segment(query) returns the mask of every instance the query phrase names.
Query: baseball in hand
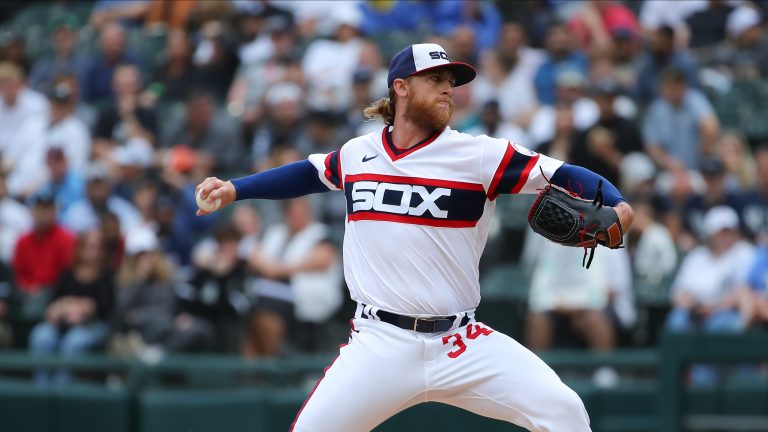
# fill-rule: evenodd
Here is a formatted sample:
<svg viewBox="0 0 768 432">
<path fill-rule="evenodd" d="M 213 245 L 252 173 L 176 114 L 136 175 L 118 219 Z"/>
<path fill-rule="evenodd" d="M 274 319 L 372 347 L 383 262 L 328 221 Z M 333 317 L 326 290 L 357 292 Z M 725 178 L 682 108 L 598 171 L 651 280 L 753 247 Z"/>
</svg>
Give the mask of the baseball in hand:
<svg viewBox="0 0 768 432">
<path fill-rule="evenodd" d="M 218 209 L 221 204 L 221 199 L 217 197 L 215 201 L 211 201 L 209 196 L 209 199 L 202 199 L 201 195 L 202 189 L 196 193 L 196 202 L 199 209 L 205 212 L 212 212 Z"/>
</svg>

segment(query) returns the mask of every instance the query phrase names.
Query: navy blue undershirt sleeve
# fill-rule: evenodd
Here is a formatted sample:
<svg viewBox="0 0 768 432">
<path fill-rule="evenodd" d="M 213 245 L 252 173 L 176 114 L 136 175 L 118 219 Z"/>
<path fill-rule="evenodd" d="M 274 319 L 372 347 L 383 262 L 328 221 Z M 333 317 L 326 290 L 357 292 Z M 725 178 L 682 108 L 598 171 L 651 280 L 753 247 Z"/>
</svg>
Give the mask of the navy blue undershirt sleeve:
<svg viewBox="0 0 768 432">
<path fill-rule="evenodd" d="M 320 179 L 316 168 L 307 160 L 303 160 L 244 177 L 232 180 L 236 193 L 236 200 L 253 199 L 270 199 L 274 200 L 294 198 L 315 193 L 326 192 L 330 190 Z"/>
<path fill-rule="evenodd" d="M 616 187 L 603 177 L 585 168 L 578 166 L 565 163 L 556 170 L 550 181 L 556 185 L 578 194 L 584 198 L 590 199 L 594 198 L 599 180 L 603 181 L 602 187 L 603 201 L 606 205 L 613 206 L 626 201 Z"/>
</svg>

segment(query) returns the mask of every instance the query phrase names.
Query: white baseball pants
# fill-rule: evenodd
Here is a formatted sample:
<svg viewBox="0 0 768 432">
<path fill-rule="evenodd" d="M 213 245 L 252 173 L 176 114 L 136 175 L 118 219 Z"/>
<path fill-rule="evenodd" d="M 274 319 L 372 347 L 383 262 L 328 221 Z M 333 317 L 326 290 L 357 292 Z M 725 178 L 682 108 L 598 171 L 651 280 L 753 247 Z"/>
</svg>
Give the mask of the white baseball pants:
<svg viewBox="0 0 768 432">
<path fill-rule="evenodd" d="M 446 403 L 480 415 L 509 422 L 533 431 L 576 432 L 590 431 L 588 415 L 578 395 L 563 383 L 552 369 L 534 354 L 513 339 L 471 319 L 468 325 L 458 328 L 459 318 L 451 330 L 442 333 L 426 334 L 403 329 L 381 321 L 360 318 L 359 307 L 349 342 L 340 348 L 340 354 L 329 367 L 304 404 L 291 428 L 292 432 L 346 432 L 369 431 L 393 415 L 414 405 L 429 401 Z"/>
</svg>

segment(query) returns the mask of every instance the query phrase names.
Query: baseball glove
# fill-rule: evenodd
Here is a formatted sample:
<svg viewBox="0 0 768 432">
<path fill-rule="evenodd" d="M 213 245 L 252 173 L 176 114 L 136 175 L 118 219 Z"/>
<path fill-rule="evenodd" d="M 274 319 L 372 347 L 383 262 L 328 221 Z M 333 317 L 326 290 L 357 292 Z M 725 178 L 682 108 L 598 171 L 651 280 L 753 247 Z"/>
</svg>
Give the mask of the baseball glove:
<svg viewBox="0 0 768 432">
<path fill-rule="evenodd" d="M 566 246 L 584 247 L 584 256 L 582 264 L 588 269 L 591 264 L 597 244 L 614 249 L 622 247 L 623 239 L 623 231 L 617 213 L 609 206 L 603 206 L 602 181 L 600 179 L 594 200 L 588 200 L 551 183 L 542 190 L 533 204 L 528 215 L 528 220 L 533 231 L 556 243 Z M 586 253 L 590 251 L 588 259 Z"/>
</svg>

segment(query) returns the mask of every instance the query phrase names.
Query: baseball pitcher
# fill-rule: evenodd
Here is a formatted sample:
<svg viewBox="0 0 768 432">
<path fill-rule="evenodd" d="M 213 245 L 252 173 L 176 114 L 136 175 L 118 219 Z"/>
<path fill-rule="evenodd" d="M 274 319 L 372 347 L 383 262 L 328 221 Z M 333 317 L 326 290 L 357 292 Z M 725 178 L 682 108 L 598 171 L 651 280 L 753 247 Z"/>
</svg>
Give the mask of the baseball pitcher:
<svg viewBox="0 0 768 432">
<path fill-rule="evenodd" d="M 365 110 L 366 117 L 380 119 L 387 125 L 378 132 L 354 138 L 330 154 L 312 154 L 309 159 L 230 181 L 209 177 L 196 188 L 204 201 L 222 200 L 218 208 L 243 199 L 285 199 L 315 193 L 342 191 L 346 197 L 346 224 L 343 249 L 344 270 L 351 297 L 358 304 L 348 340 L 302 407 L 290 429 L 297 432 L 368 431 L 402 410 L 423 402 L 437 401 L 518 425 L 533 431 L 580 432 L 590 430 L 588 415 L 580 398 L 538 357 L 511 338 L 478 321 L 474 312 L 480 300 L 478 267 L 498 194 L 540 193 L 528 216 L 534 231 L 564 246 L 585 248 L 585 267 L 597 245 L 619 247 L 632 219 L 632 211 L 615 186 L 589 170 L 561 162 L 502 139 L 461 133 L 448 127 L 454 110 L 453 89 L 473 80 L 477 72 L 468 64 L 450 61 L 445 49 L 435 44 L 415 44 L 393 56 L 388 73 L 389 97 L 378 101 Z"/>
</svg>

